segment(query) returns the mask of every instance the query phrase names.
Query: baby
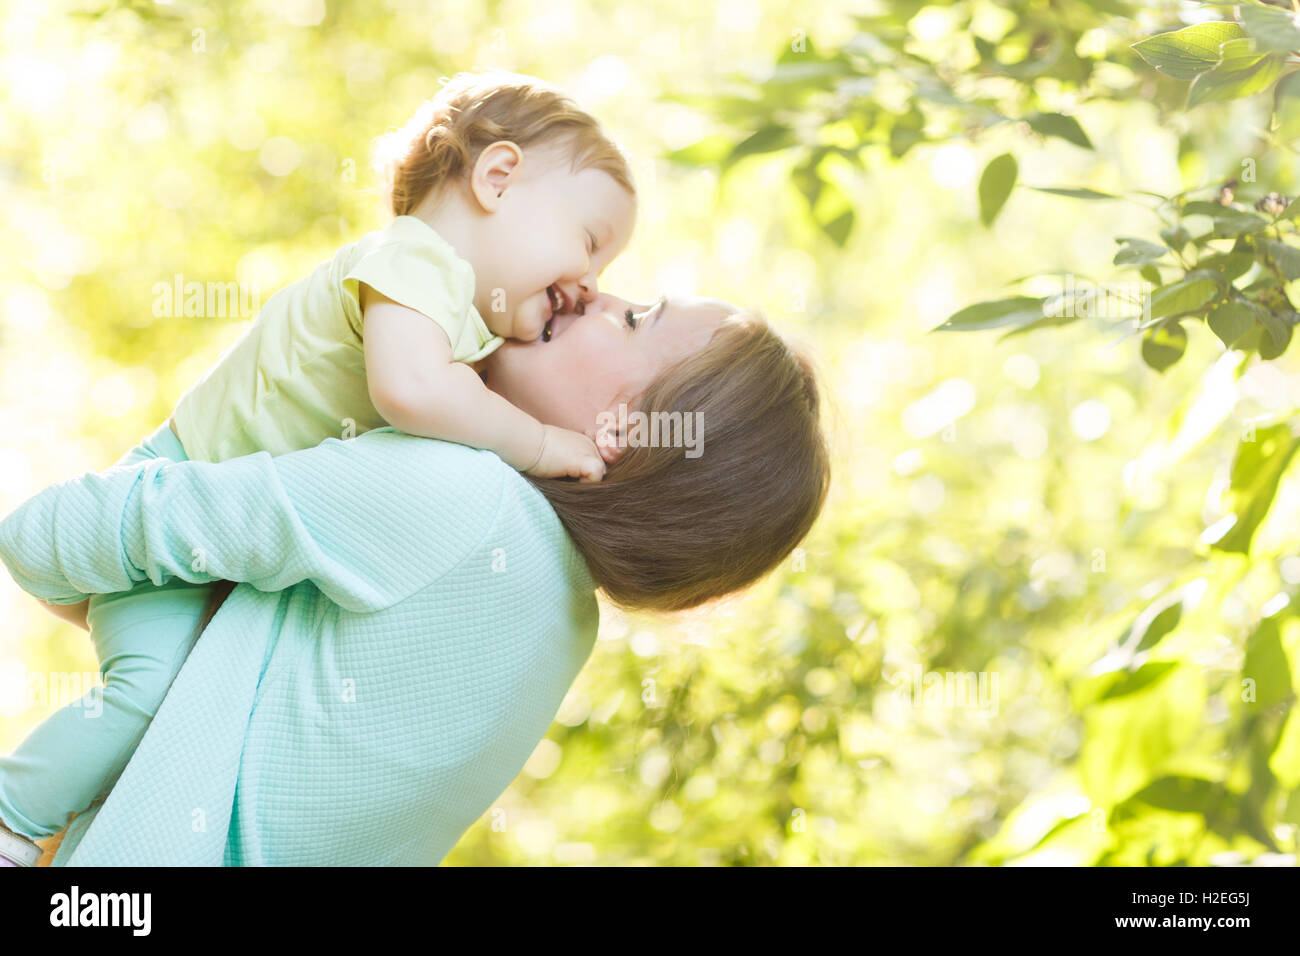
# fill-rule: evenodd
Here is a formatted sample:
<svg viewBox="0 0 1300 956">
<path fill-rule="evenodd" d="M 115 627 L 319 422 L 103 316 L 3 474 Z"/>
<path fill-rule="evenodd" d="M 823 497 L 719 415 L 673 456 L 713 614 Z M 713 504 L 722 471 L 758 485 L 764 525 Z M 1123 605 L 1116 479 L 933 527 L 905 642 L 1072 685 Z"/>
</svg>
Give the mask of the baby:
<svg viewBox="0 0 1300 956">
<path fill-rule="evenodd" d="M 173 426 L 190 459 L 216 461 L 264 450 L 274 455 L 314 446 L 327 437 L 346 437 L 387 423 L 409 433 L 491 449 L 515 469 L 541 477 L 602 478 L 605 464 L 594 437 L 544 425 L 487 389 L 472 367 L 508 338 L 530 341 L 549 334 L 551 316 L 578 309 L 597 294 L 596 277 L 629 241 L 636 211 L 626 161 L 593 119 L 555 91 L 528 77 L 494 73 L 458 75 L 402 129 L 382 142 L 393 223 L 342 249 L 308 276 L 271 297 L 246 335 L 179 401 Z"/>
<path fill-rule="evenodd" d="M 553 316 L 580 310 L 597 294 L 597 277 L 629 241 L 635 218 L 635 194 L 625 158 L 593 119 L 558 91 L 530 77 L 494 72 L 457 75 L 400 130 L 383 138 L 381 148 L 393 223 L 344 247 L 305 277 L 272 295 L 248 330 L 177 403 L 170 424 L 188 459 L 214 462 L 263 451 L 277 456 L 389 424 L 406 432 L 492 450 L 513 468 L 533 475 L 599 481 L 619 451 L 592 427 L 587 434 L 543 424 L 487 388 L 473 367 L 507 339 L 549 338 Z M 154 588 L 147 584 L 121 596 L 94 595 L 86 612 L 105 679 L 102 713 L 87 721 L 70 704 L 47 719 L 10 757 L 0 759 L 0 859 L 31 861 L 28 839 L 52 835 L 115 781 L 185 656 L 158 649 L 187 647 L 209 589 L 193 586 Z"/>
</svg>

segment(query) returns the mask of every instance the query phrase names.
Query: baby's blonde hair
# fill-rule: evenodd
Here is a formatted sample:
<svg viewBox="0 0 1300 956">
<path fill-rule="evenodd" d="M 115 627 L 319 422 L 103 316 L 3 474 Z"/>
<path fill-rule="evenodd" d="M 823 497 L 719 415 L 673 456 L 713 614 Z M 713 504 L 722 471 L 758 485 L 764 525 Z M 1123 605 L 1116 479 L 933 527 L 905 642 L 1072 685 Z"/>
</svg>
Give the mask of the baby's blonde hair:
<svg viewBox="0 0 1300 956">
<path fill-rule="evenodd" d="M 534 77 L 502 71 L 456 73 L 433 99 L 426 101 L 403 127 L 383 135 L 375 143 L 375 165 L 393 216 L 408 215 L 428 194 L 469 173 L 484 148 L 497 141 L 508 140 L 525 150 L 534 145 L 568 149 L 573 171 L 593 167 L 607 173 L 631 195 L 636 195 L 627 161 L 620 149 L 604 134 L 595 118 L 581 109 L 560 90 Z"/>
</svg>

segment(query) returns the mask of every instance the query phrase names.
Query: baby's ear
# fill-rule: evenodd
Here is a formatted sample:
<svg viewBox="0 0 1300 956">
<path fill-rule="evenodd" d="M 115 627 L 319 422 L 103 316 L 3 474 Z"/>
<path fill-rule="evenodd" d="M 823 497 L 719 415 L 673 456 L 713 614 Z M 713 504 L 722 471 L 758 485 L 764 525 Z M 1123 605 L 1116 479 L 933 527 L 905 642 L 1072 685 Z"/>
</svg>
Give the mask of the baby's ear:
<svg viewBox="0 0 1300 956">
<path fill-rule="evenodd" d="M 470 182 L 471 191 L 481 207 L 488 212 L 494 212 L 500 207 L 503 194 L 523 160 L 522 150 L 511 141 L 498 141 L 484 148 L 471 171 Z"/>
</svg>

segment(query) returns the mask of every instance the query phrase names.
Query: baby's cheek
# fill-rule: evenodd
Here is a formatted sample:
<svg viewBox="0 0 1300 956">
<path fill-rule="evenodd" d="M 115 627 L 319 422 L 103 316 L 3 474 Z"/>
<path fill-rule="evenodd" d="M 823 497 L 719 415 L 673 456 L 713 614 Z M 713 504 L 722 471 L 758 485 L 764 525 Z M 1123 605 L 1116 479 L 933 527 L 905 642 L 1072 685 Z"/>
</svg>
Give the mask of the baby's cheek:
<svg viewBox="0 0 1300 956">
<path fill-rule="evenodd" d="M 514 324 L 515 333 L 514 337 L 520 340 L 530 342 L 536 340 L 541 334 L 544 327 L 544 321 L 540 312 L 529 303 L 525 303 L 516 314 Z"/>
</svg>

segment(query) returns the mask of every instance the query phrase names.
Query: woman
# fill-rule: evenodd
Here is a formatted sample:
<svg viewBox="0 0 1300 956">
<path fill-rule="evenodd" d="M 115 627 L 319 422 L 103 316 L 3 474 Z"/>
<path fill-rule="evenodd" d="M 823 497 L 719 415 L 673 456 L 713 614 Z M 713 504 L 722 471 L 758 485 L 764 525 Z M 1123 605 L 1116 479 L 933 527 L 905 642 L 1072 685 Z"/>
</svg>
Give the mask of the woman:
<svg viewBox="0 0 1300 956">
<path fill-rule="evenodd" d="M 806 533 L 826 497 L 829 469 L 812 369 L 759 318 L 715 300 L 664 301 L 632 332 L 622 320 L 629 303 L 604 294 L 581 314 L 562 317 L 549 341 L 506 343 L 481 368 L 488 386 L 545 422 L 584 430 L 625 404 L 645 413 L 694 414 L 703 425 L 701 454 L 662 444 L 629 446 L 597 485 L 522 477 L 490 453 L 383 429 L 276 458 L 263 453 L 216 464 L 152 460 L 84 477 L 43 491 L 0 525 L 0 554 L 21 586 L 42 600 L 69 606 L 91 593 L 122 593 L 141 581 L 239 582 L 203 631 L 116 785 L 70 825 L 54 865 L 435 865 L 513 779 L 540 740 L 591 650 L 598 625 L 594 588 L 625 608 L 688 608 L 743 587 L 781 561 Z"/>
</svg>

